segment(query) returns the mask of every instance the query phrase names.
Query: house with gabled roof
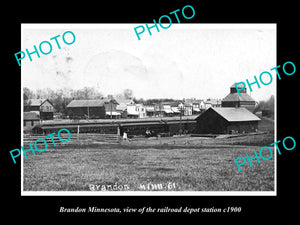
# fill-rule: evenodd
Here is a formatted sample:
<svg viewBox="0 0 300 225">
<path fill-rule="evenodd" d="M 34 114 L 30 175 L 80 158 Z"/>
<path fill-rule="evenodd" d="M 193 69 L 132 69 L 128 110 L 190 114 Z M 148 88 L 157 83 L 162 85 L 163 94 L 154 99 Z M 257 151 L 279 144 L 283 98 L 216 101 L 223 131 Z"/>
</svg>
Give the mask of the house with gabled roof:
<svg viewBox="0 0 300 225">
<path fill-rule="evenodd" d="M 28 99 L 24 107 L 24 112 L 32 112 L 36 113 L 41 120 L 48 120 L 53 119 L 53 117 L 54 107 L 51 101 L 47 99 Z"/>
</svg>

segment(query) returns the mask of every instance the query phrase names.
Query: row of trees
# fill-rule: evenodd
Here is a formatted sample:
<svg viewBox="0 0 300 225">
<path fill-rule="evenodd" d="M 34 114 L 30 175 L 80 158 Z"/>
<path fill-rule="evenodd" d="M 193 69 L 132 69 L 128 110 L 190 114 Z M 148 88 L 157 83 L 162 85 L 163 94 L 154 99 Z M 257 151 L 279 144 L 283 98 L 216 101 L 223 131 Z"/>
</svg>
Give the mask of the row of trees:
<svg viewBox="0 0 300 225">
<path fill-rule="evenodd" d="M 50 100 L 53 104 L 56 112 L 64 113 L 67 105 L 74 99 L 78 100 L 91 99 L 111 98 L 124 99 L 133 99 L 137 103 L 141 103 L 147 105 L 158 103 L 164 101 L 176 101 L 173 99 L 168 98 L 158 99 L 148 99 L 138 98 L 140 99 L 135 98 L 132 89 L 126 89 L 122 92 L 117 94 L 113 96 L 112 95 L 104 96 L 100 91 L 95 88 L 91 87 L 85 87 L 81 89 L 71 89 L 67 88 L 54 90 L 49 88 L 45 89 L 38 89 L 34 91 L 26 87 L 23 88 L 23 93 L 24 107 L 26 108 L 29 99 L 33 99 L 46 98 Z M 255 112 L 260 111 L 268 108 L 271 112 L 271 114 L 274 114 L 274 97 L 273 95 L 266 101 L 260 101 L 256 107 Z"/>
<path fill-rule="evenodd" d="M 114 97 L 110 95 L 104 96 L 100 91 L 95 88 L 91 87 L 85 87 L 81 89 L 73 89 L 67 88 L 54 90 L 49 88 L 45 89 L 38 89 L 34 91 L 24 86 L 23 91 L 24 109 L 29 103 L 29 99 L 49 99 L 53 104 L 56 112 L 64 113 L 67 105 L 74 99 L 78 100 L 91 99 L 99 99 L 108 97 L 109 98 Z M 115 97 L 126 99 L 133 98 L 133 91 L 129 89 L 125 89 L 122 93 L 117 94 Z"/>
<path fill-rule="evenodd" d="M 260 111 L 264 110 L 268 110 L 269 111 L 271 116 L 274 116 L 274 109 L 275 99 L 274 95 L 271 95 L 271 96 L 268 100 L 264 101 L 259 101 L 259 102 L 255 108 L 254 113 Z"/>
<path fill-rule="evenodd" d="M 176 100 L 169 98 L 153 99 L 145 99 L 141 98 L 137 99 L 138 98 L 133 98 L 134 102 L 138 103 L 142 103 L 144 105 L 159 104 L 157 103 L 164 102 L 171 102 L 176 101 Z"/>
<path fill-rule="evenodd" d="M 174 99 L 165 98 L 163 99 L 149 99 L 145 100 L 142 98 L 138 99 L 134 97 L 133 91 L 130 89 L 124 89 L 123 92 L 117 94 L 113 96 L 111 95 L 106 96 L 101 93 L 98 89 L 91 87 L 85 87 L 81 89 L 74 89 L 66 88 L 54 90 L 49 88 L 43 89 L 38 89 L 34 91 L 24 86 L 23 91 L 24 109 L 29 103 L 29 99 L 49 99 L 53 104 L 56 112 L 64 113 L 67 105 L 73 100 L 96 99 L 106 98 L 127 99 L 133 99 L 137 103 L 141 103 L 147 105 L 161 102 L 162 101 L 174 101 Z"/>
</svg>

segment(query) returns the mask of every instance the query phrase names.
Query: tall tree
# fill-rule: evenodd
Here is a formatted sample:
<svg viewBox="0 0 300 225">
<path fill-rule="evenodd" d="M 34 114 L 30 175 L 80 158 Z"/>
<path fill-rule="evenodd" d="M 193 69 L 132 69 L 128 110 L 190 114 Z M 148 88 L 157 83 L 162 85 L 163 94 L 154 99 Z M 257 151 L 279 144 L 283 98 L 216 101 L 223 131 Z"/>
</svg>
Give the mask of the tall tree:
<svg viewBox="0 0 300 225">
<path fill-rule="evenodd" d="M 124 98 L 127 99 L 132 99 L 133 97 L 133 91 L 130 89 L 125 89 L 123 92 Z"/>
<path fill-rule="evenodd" d="M 28 111 L 30 104 L 30 99 L 34 98 L 35 97 L 34 94 L 29 88 L 25 87 L 23 89 L 23 106 L 24 111 Z"/>
</svg>

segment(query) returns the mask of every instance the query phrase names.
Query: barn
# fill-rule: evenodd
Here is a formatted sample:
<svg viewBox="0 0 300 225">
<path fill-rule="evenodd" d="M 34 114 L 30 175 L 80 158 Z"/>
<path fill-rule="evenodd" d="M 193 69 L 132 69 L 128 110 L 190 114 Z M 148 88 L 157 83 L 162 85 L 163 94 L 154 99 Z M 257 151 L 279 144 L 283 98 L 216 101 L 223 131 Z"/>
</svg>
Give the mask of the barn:
<svg viewBox="0 0 300 225">
<path fill-rule="evenodd" d="M 103 98 L 104 99 L 90 100 L 73 100 L 67 105 L 66 110 L 67 115 L 72 119 L 87 118 L 95 119 L 114 118 L 120 117 L 120 113 L 116 111 L 116 106 L 119 105 L 117 101 L 113 99 Z"/>
<path fill-rule="evenodd" d="M 225 107 L 215 108 L 211 107 L 203 113 L 196 118 L 197 124 L 195 129 L 195 133 L 204 134 L 222 134 L 237 133 L 241 133 L 256 132 L 258 128 L 258 122 L 261 120 L 257 116 L 252 113 L 245 108 L 235 107 Z"/>
<path fill-rule="evenodd" d="M 66 110 L 67 115 L 72 119 L 85 118 L 105 118 L 105 110 L 104 101 L 102 100 L 73 100 L 67 105 Z"/>
</svg>

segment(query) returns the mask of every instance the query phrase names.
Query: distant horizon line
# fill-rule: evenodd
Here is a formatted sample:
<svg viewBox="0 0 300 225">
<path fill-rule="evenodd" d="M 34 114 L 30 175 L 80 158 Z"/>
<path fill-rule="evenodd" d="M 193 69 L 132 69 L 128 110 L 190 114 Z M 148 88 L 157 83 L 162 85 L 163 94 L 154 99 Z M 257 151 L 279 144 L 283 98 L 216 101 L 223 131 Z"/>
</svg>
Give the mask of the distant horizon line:
<svg viewBox="0 0 300 225">
<path fill-rule="evenodd" d="M 38 90 L 42 90 L 41 91 L 49 89 L 54 92 L 56 92 L 60 90 L 65 90 L 70 91 L 72 90 L 77 91 L 82 90 L 85 88 L 90 88 L 97 91 L 97 93 L 95 93 L 103 96 L 97 99 L 106 98 L 104 97 L 109 98 L 109 96 L 113 96 L 115 98 L 119 95 L 123 95 L 124 90 L 128 89 L 129 88 L 125 88 L 118 93 L 112 94 L 105 94 L 100 91 L 98 93 L 98 88 L 94 86 L 87 86 L 80 88 L 71 88 L 67 87 L 61 88 L 56 88 L 54 89 L 49 87 L 45 88 L 30 88 L 26 86 L 23 86 L 21 92 L 21 96 L 23 96 L 23 88 L 27 88 L 31 91 L 36 95 Z M 167 99 L 177 101 L 182 101 L 187 99 L 190 100 L 223 100 L 226 96 L 219 98 L 221 97 L 211 97 L 213 96 L 205 97 L 192 97 L 194 96 L 178 98 L 176 97 L 146 97 L 148 98 L 133 96 L 132 99 L 141 100 L 141 99 L 145 101 L 150 100 L 158 100 Z M 256 102 L 269 100 L 272 96 L 275 97 L 275 96 L 276 95 L 271 93 L 269 96 L 259 100 L 254 99 Z M 93 98 L 89 97 L 84 100 L 92 100 L 96 98 Z M 81 99 L 75 98 L 73 96 L 72 100 L 79 100 Z M 252 97 L 251 92 L 246 94 Z M 71 93 L 67 93 L 68 96 Z M 230 93 L 228 91 L 228 93 L 226 95 Z M 72 97 L 67 97 L 70 98 Z"/>
</svg>

